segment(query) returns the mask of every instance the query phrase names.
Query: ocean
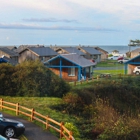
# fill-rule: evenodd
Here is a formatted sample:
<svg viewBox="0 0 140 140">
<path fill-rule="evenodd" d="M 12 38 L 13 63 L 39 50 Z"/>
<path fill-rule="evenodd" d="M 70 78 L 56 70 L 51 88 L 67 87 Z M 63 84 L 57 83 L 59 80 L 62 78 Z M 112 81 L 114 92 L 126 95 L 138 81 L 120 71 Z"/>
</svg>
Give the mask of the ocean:
<svg viewBox="0 0 140 140">
<path fill-rule="evenodd" d="M 112 46 L 114 45 L 107 46 L 107 45 L 102 46 L 104 45 L 99 46 L 101 45 L 96 45 L 101 48 L 102 48 L 102 49 L 107 51 L 109 54 L 113 51 L 116 50 L 120 52 L 118 53 L 125 54 L 127 52 L 129 52 L 129 46 L 125 46 L 121 45 L 123 46 L 119 45 L 118 46 L 116 45 Z M 140 48 L 140 45 L 139 47 L 131 46 L 130 49 L 130 51 L 134 50 L 138 48 Z"/>
</svg>

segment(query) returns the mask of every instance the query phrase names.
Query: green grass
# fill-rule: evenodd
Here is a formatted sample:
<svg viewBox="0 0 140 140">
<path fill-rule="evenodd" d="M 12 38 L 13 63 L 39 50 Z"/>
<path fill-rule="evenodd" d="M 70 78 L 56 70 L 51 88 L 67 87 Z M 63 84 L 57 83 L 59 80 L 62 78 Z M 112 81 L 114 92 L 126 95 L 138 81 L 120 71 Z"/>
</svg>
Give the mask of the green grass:
<svg viewBox="0 0 140 140">
<path fill-rule="evenodd" d="M 69 116 L 70 115 L 63 113 L 65 112 L 56 111 L 58 110 L 53 109 L 53 106 L 56 106 L 62 103 L 62 99 L 61 98 L 45 97 L 14 97 L 4 96 L 0 96 L 0 98 L 2 98 L 6 101 L 8 101 L 14 103 L 19 103 L 21 105 L 31 109 L 34 108 L 34 110 L 40 113 L 45 116 L 47 116 L 47 115 L 53 119 L 59 122 L 73 122 L 75 121 L 75 117 Z M 13 112 L 12 114 L 14 114 Z"/>
<path fill-rule="evenodd" d="M 103 73 L 110 73 L 112 75 L 117 75 L 121 74 L 124 75 L 124 69 L 120 69 L 122 70 L 116 68 L 115 70 L 94 70 L 94 72 L 93 76 L 95 76 L 99 75 Z"/>
<path fill-rule="evenodd" d="M 120 66 L 118 67 L 122 66 L 121 67 L 125 64 L 121 64 L 116 61 L 118 60 L 105 60 L 107 61 L 102 61 L 97 64 L 97 67 L 115 67 L 118 66 L 116 67 Z"/>
<path fill-rule="evenodd" d="M 67 114 L 63 111 L 58 111 L 53 107 L 56 106 L 54 107 L 60 106 L 58 105 L 62 103 L 62 99 L 61 98 L 45 97 L 14 97 L 4 96 L 0 96 L 4 101 L 6 101 L 14 103 L 19 103 L 21 105 L 26 107 L 30 109 L 34 108 L 35 111 L 45 116 L 48 116 L 56 121 L 60 123 L 61 122 L 65 122 L 63 123 L 69 122 L 75 124 L 77 118 L 68 114 Z M 10 111 L 6 109 L 3 109 L 2 112 L 5 112 L 14 116 L 17 114 L 13 111 Z M 37 125 L 38 125 L 44 129 L 45 131 L 45 125 L 41 125 L 43 124 L 37 121 L 32 121 Z M 58 137 L 59 137 L 59 133 L 52 129 L 50 129 L 50 132 Z M 30 120 L 30 118 L 23 115 L 20 115 L 18 116 L 27 120 Z M 26 138 L 22 137 L 19 139 L 23 140 Z M 51 124 L 54 126 L 55 126 L 55 124 Z M 59 128 L 58 125 L 57 127 Z"/>
</svg>

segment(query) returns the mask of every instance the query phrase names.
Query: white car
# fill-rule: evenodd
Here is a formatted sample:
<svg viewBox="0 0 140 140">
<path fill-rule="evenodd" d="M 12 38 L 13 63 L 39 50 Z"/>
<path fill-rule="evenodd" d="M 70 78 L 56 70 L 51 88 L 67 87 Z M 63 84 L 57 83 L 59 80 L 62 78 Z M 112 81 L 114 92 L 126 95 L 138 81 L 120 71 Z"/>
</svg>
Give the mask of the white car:
<svg viewBox="0 0 140 140">
<path fill-rule="evenodd" d="M 116 60 L 120 57 L 118 56 L 112 56 L 107 58 L 110 60 Z"/>
<path fill-rule="evenodd" d="M 123 63 L 129 60 L 128 58 L 123 58 L 122 60 L 118 60 L 118 63 Z"/>
<path fill-rule="evenodd" d="M 140 73 L 140 66 L 136 66 L 133 71 L 134 74 L 139 75 Z"/>
</svg>

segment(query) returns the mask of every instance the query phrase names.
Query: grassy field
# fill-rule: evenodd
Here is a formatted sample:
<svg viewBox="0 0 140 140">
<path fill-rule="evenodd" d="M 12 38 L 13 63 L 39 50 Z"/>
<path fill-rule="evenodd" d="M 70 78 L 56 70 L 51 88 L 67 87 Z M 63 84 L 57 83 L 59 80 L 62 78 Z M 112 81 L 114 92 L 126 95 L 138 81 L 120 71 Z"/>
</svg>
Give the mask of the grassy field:
<svg viewBox="0 0 140 140">
<path fill-rule="evenodd" d="M 6 101 L 8 101 L 14 103 L 18 103 L 23 106 L 27 107 L 31 109 L 33 108 L 38 112 L 42 114 L 47 116 L 47 115 L 51 117 L 53 119 L 59 122 L 63 121 L 64 122 L 74 122 L 76 118 L 72 116 L 68 116 L 70 115 L 64 113 L 63 111 L 61 112 L 56 110 L 55 107 L 56 107 L 60 104 L 62 103 L 62 99 L 61 98 L 45 97 L 12 97 L 4 96 L 0 96 L 0 98 L 2 98 Z"/>
<path fill-rule="evenodd" d="M 96 65 L 99 67 L 111 67 L 122 66 L 123 64 L 118 63 L 117 60 L 104 60 L 106 61 L 102 61 Z"/>
<path fill-rule="evenodd" d="M 58 110 L 54 109 L 62 103 L 62 99 L 61 98 L 45 97 L 12 97 L 4 96 L 0 96 L 3 100 L 8 101 L 14 103 L 19 103 L 21 105 L 31 109 L 33 108 L 38 112 L 45 116 L 47 116 L 47 115 L 51 118 L 59 122 L 65 122 L 63 123 L 69 122 L 75 124 L 75 123 L 77 119 L 76 117 L 70 115 L 65 113 L 66 112 L 56 111 Z M 14 115 L 17 113 L 5 109 L 1 110 L 9 114 Z M 45 124 L 44 126 L 40 123 L 36 121 L 33 122 L 38 125 L 44 129 L 45 129 Z M 58 137 L 59 137 L 59 134 L 55 132 L 55 130 L 50 129 L 51 132 Z M 29 118 L 22 115 L 20 115 L 18 116 L 27 120 L 29 120 Z M 23 135 L 22 137 L 21 135 L 20 140 L 26 140 L 26 139 Z"/>
</svg>

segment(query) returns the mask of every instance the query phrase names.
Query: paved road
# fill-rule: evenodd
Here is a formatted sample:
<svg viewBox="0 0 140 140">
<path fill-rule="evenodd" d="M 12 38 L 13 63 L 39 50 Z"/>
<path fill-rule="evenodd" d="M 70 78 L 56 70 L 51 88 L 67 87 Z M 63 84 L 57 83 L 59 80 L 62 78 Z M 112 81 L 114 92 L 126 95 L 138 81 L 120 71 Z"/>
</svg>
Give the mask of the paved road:
<svg viewBox="0 0 140 140">
<path fill-rule="evenodd" d="M 13 116 L 3 113 L 3 116 L 6 118 L 14 119 L 21 122 L 25 125 L 26 128 L 24 129 L 26 129 L 24 133 L 25 137 L 27 137 L 28 140 L 58 140 L 58 138 L 53 135 L 49 132 L 45 130 L 44 130 L 40 127 L 26 120 L 24 120 L 20 118 Z"/>
</svg>

